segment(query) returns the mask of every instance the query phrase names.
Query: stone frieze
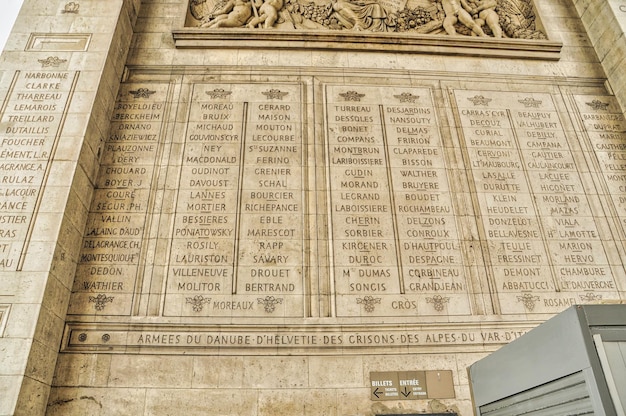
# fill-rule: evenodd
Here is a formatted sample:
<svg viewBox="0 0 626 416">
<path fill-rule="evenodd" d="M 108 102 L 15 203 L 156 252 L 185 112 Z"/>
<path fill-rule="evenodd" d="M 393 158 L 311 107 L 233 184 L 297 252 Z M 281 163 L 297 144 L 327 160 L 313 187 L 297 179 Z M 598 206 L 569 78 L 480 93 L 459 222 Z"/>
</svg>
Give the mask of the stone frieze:
<svg viewBox="0 0 626 416">
<path fill-rule="evenodd" d="M 272 29 L 310 31 L 353 31 L 416 34 L 434 34 L 523 39 L 547 39 L 536 23 L 536 13 L 530 0 L 317 0 L 313 1 L 301 0 L 190 0 L 188 26 L 212 29 L 225 28 Z"/>
</svg>

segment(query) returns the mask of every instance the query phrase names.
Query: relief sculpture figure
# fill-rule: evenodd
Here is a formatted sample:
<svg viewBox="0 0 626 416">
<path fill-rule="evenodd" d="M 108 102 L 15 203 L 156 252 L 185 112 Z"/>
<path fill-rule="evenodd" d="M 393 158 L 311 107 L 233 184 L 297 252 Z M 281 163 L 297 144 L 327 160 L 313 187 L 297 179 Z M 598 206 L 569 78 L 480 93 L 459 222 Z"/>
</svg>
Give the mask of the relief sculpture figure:
<svg viewBox="0 0 626 416">
<path fill-rule="evenodd" d="M 204 17 L 201 27 L 211 28 L 228 27 L 239 27 L 244 26 L 251 16 L 252 14 L 251 4 L 249 0 L 227 0 L 225 3 L 217 5 L 215 10 Z"/>
<path fill-rule="evenodd" d="M 459 22 L 466 26 L 475 34 L 479 36 L 487 36 L 479 25 L 473 20 L 471 15 L 461 6 L 457 0 L 442 0 L 442 5 L 445 13 L 445 17 L 443 22 L 443 26 L 447 34 L 452 35 L 456 35 L 457 33 L 454 25 Z"/>
<path fill-rule="evenodd" d="M 339 0 L 333 0 L 332 7 L 335 13 L 333 15 L 344 27 L 354 30 L 367 30 L 376 32 L 387 31 L 390 20 L 388 20 L 388 15 L 384 8 L 375 0 L 361 0 L 357 1 Z"/>
<path fill-rule="evenodd" d="M 501 38 L 503 34 L 502 29 L 499 23 L 500 18 L 494 9 L 498 6 L 496 0 L 460 0 L 463 6 L 472 16 L 478 25 L 481 26 L 485 23 L 491 30 L 494 37 Z"/>
<path fill-rule="evenodd" d="M 371 32 L 405 32 L 419 34 L 439 34 L 503 38 L 546 39 L 545 34 L 536 28 L 534 6 L 530 0 L 408 0 L 402 9 L 387 8 L 375 0 L 189 0 L 190 16 L 198 22 L 197 26 L 205 28 L 233 28 L 237 27 L 260 28 L 273 28 L 299 30 L 345 30 Z"/>
<path fill-rule="evenodd" d="M 256 16 L 248 23 L 248 27 L 253 28 L 259 24 L 264 23 L 263 28 L 272 28 L 278 19 L 279 15 L 279 11 L 283 8 L 283 0 L 254 0 L 253 6 L 258 8 L 258 16 Z"/>
</svg>

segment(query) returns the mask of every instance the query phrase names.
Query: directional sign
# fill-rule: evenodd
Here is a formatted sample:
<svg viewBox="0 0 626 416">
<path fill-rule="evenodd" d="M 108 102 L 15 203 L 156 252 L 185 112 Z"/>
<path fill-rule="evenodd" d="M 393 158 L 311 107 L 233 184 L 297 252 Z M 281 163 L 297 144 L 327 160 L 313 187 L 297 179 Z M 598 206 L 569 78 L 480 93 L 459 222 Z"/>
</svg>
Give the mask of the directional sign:
<svg viewBox="0 0 626 416">
<path fill-rule="evenodd" d="M 370 372 L 371 400 L 377 401 L 390 400 L 413 400 L 455 398 L 453 378 L 451 370 L 431 370 L 429 371 L 374 372 Z"/>
<path fill-rule="evenodd" d="M 386 400 L 400 400 L 400 394 L 398 388 L 398 372 L 370 372 L 371 400 L 379 401 Z"/>
<path fill-rule="evenodd" d="M 426 381 L 426 373 L 423 371 L 413 371 L 409 372 L 398 372 L 399 386 L 402 397 L 402 399 L 408 400 L 425 399 L 429 397 L 426 389 L 427 384 Z"/>
</svg>

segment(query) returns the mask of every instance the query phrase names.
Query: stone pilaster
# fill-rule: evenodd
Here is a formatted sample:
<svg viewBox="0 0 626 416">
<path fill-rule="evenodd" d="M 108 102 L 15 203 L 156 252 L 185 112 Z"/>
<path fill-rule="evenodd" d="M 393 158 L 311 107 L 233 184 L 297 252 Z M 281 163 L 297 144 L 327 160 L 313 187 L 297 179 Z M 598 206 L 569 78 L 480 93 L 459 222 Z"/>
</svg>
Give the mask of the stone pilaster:
<svg viewBox="0 0 626 416">
<path fill-rule="evenodd" d="M 626 73 L 623 68 L 626 64 L 626 3 L 621 0 L 605 0 L 601 1 L 589 0 L 573 0 L 576 8 L 588 33 L 591 42 L 605 71 L 611 87 L 620 103 L 622 108 L 626 108 Z"/>
<path fill-rule="evenodd" d="M 98 169 L 103 139 L 122 75 L 140 2 L 136 0 L 26 0 L 0 60 L 0 153 L 0 200 L 3 205 L 0 209 L 0 373 L 0 415 L 44 415 L 57 357 L 81 239 Z"/>
</svg>

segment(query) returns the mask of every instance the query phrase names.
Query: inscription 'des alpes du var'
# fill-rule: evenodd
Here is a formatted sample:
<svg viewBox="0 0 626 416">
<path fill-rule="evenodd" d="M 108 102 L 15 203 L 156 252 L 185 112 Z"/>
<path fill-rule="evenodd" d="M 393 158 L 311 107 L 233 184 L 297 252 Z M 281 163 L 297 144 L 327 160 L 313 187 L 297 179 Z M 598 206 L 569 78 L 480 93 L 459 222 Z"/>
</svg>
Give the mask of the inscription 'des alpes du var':
<svg viewBox="0 0 626 416">
<path fill-rule="evenodd" d="M 189 83 L 189 105 L 175 116 L 166 109 L 167 85 L 126 84 L 117 104 L 85 236 L 70 311 L 74 314 L 128 315 L 143 302 L 148 312 L 167 316 L 258 317 L 303 317 L 314 299 L 326 299 L 329 316 L 350 317 L 473 315 L 477 304 L 489 303 L 496 314 L 555 313 L 574 303 L 618 298 L 610 257 L 602 239 L 607 226 L 597 221 L 597 195 L 589 192 L 589 176 L 580 165 L 585 162 L 549 93 L 511 93 L 452 90 L 452 110 L 446 117 L 458 125 L 459 150 L 446 143 L 441 110 L 430 88 L 342 86 L 324 85 L 322 134 L 313 135 L 302 84 L 263 84 Z M 625 187 L 622 149 L 603 147 L 624 137 L 623 117 L 585 104 L 596 97 L 576 97 L 587 137 L 593 146 L 608 188 Z M 624 204 L 615 192 L 614 205 L 620 219 Z M 311 258 L 312 249 L 320 250 L 318 258 Z"/>
</svg>

